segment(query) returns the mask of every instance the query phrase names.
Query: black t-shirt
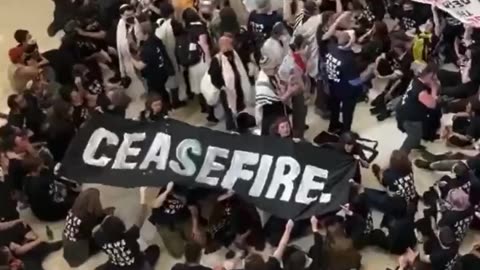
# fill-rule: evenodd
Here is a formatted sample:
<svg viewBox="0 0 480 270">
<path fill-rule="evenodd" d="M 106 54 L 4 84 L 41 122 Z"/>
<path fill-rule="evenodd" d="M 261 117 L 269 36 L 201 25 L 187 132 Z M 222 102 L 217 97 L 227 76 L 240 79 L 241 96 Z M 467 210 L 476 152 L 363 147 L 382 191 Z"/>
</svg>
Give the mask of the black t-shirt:
<svg viewBox="0 0 480 270">
<path fill-rule="evenodd" d="M 463 270 L 475 270 L 480 269 L 480 257 L 478 257 L 472 254 L 467 254 L 461 257 L 462 269 Z"/>
<path fill-rule="evenodd" d="M 72 118 L 74 126 L 78 129 L 88 117 L 89 116 L 89 112 L 87 107 L 82 104 L 83 105 L 73 106 L 73 109 Z"/>
<path fill-rule="evenodd" d="M 101 229 L 94 234 L 95 241 L 108 256 L 109 257 L 106 269 L 109 270 L 125 269 L 136 270 L 141 269 L 144 263 L 144 258 L 137 241 L 139 237 L 139 229 L 137 226 L 133 226 L 128 230 L 118 239 L 109 239 Z"/>
<path fill-rule="evenodd" d="M 432 248 L 430 254 L 430 259 L 432 267 L 432 270 L 453 270 L 457 260 L 458 256 L 458 247 L 456 246 L 448 248 L 443 248 L 440 244 L 437 239 L 433 239 Z"/>
<path fill-rule="evenodd" d="M 282 22 L 282 16 L 276 12 L 266 13 L 257 13 L 257 11 L 252 11 L 249 16 L 248 21 L 248 31 L 253 34 L 256 49 L 260 49 L 263 44 L 265 40 L 269 38 L 274 25 L 278 22 Z"/>
<path fill-rule="evenodd" d="M 430 94 L 430 88 L 423 84 L 419 79 L 415 78 L 411 82 L 401 100 L 400 105 L 397 110 L 398 117 L 406 121 L 423 121 L 428 115 L 431 110 L 419 101 L 419 96 L 422 91 L 428 91 Z"/>
<path fill-rule="evenodd" d="M 170 269 L 173 270 L 210 270 L 212 269 L 201 265 L 190 265 L 181 263 L 177 263 Z"/>
<path fill-rule="evenodd" d="M 415 231 L 415 225 L 413 216 L 406 216 L 399 219 L 392 219 L 388 224 L 388 229 L 389 233 L 388 236 L 390 244 L 390 252 L 397 254 L 403 254 L 409 247 L 414 248 L 417 242 Z"/>
<path fill-rule="evenodd" d="M 12 187 L 17 190 L 21 190 L 23 189 L 23 185 L 24 179 L 27 173 L 23 165 L 23 161 L 19 159 L 13 158 L 14 159 L 9 159 L 9 171 L 8 176 L 9 174 L 8 180 L 9 180 Z"/>
<path fill-rule="evenodd" d="M 470 118 L 470 123 L 468 127 L 466 132 L 469 137 L 474 139 L 477 140 L 480 138 L 480 116 L 476 116 L 476 115 Z"/>
<path fill-rule="evenodd" d="M 164 84 L 167 81 L 168 77 L 174 74 L 174 70 L 163 43 L 159 38 L 154 35 L 150 35 L 148 39 L 144 43 L 142 46 L 140 55 L 141 59 L 147 66 L 142 70 L 142 76 L 146 79 L 148 83 L 156 83 L 156 82 Z"/>
<path fill-rule="evenodd" d="M 357 86 L 352 86 L 350 82 L 351 81 L 359 78 L 359 72 L 356 65 L 353 51 L 346 49 L 340 49 L 334 41 L 328 44 L 328 53 L 326 56 L 326 69 L 331 95 L 342 98 L 345 97 L 352 97 L 358 95 L 362 88 Z"/>
<path fill-rule="evenodd" d="M 249 228 L 249 217 L 244 215 L 241 211 L 240 207 L 242 202 L 235 198 L 230 198 L 216 203 L 209 219 L 207 230 L 212 237 L 215 238 L 217 234 L 221 237 L 226 234 L 232 235 L 237 234 L 242 234 L 246 232 Z"/>
<path fill-rule="evenodd" d="M 328 52 L 328 46 L 330 39 L 323 39 L 323 35 L 325 34 L 324 28 L 323 30 L 322 27 L 319 26 L 317 29 L 316 35 L 318 50 L 319 50 L 319 54 L 321 58 L 320 60 L 323 61 L 325 60 L 326 55 Z"/>
<path fill-rule="evenodd" d="M 92 231 L 96 225 L 100 224 L 100 223 L 106 215 L 104 215 L 97 217 L 93 215 L 89 215 L 85 217 L 77 217 L 71 210 L 67 216 L 63 233 L 64 238 L 70 241 L 75 242 L 81 240 L 86 240 L 90 238 L 92 234 Z"/>
<path fill-rule="evenodd" d="M 320 12 L 329 11 L 337 12 L 336 11 L 336 1 L 334 0 L 323 0 L 325 1 L 321 1 L 321 3 L 319 7 Z M 343 10 L 347 10 L 348 8 L 348 3 L 351 1 L 347 0 L 341 0 Z"/>
<path fill-rule="evenodd" d="M 47 213 L 55 208 L 56 201 L 55 194 L 55 190 L 54 178 L 53 174 L 49 173 L 48 170 L 44 170 L 37 176 L 26 176 L 24 183 L 24 191 L 28 198 L 32 212 L 38 216 L 42 216 L 43 213 Z"/>
<path fill-rule="evenodd" d="M 441 218 L 438 223 L 438 226 L 446 226 L 450 227 L 455 234 L 457 241 L 461 242 L 464 238 L 474 217 L 474 209 L 471 207 L 463 211 L 456 211 L 448 210 L 443 213 Z"/>
<path fill-rule="evenodd" d="M 394 194 L 403 198 L 407 201 L 411 201 L 417 197 L 417 194 L 414 182 L 413 173 L 404 174 L 406 173 L 400 173 L 388 167 L 383 173 L 382 179 L 383 183 L 388 189 L 391 193 L 396 193 Z"/>
<path fill-rule="evenodd" d="M 266 263 L 266 267 L 265 270 L 282 270 L 282 268 L 279 261 L 274 257 L 269 257 L 269 258 Z"/>
<path fill-rule="evenodd" d="M 77 56 L 81 59 L 87 58 L 93 54 L 107 48 L 106 41 L 104 40 L 87 37 L 77 34 L 74 44 L 74 49 Z M 95 24 L 91 26 L 87 26 L 87 28 L 83 29 L 86 32 L 95 33 L 103 30 L 99 23 L 95 23 Z"/>
<path fill-rule="evenodd" d="M 191 198 L 186 192 L 176 193 L 173 190 L 167 197 L 161 207 L 152 209 L 152 213 L 149 220 L 152 224 L 170 225 L 177 222 L 181 222 L 189 218 L 190 214 L 188 207 L 192 203 Z M 164 189 L 162 188 L 159 193 L 160 194 L 164 192 Z"/>
<path fill-rule="evenodd" d="M 13 191 L 11 187 L 8 182 L 10 181 L 8 179 L 4 179 L 4 181 L 0 181 L 0 222 L 4 222 L 14 220 L 19 218 L 19 214 L 17 210 L 16 209 L 17 203 L 13 198 Z M 8 178 L 8 175 L 3 177 Z"/>
</svg>

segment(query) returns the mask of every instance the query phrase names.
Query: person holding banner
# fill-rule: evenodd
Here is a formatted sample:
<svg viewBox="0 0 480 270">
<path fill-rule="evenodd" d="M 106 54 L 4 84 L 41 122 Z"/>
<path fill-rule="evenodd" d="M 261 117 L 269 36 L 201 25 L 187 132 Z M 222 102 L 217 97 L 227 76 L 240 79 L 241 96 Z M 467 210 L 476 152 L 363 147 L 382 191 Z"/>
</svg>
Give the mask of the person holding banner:
<svg viewBox="0 0 480 270">
<path fill-rule="evenodd" d="M 185 239 L 198 242 L 203 244 L 204 240 L 204 236 L 200 229 L 198 208 L 191 199 L 192 191 L 180 186 L 175 186 L 171 181 L 166 187 L 161 189 L 157 198 L 146 204 L 152 208 L 152 213 L 149 220 L 156 228 L 162 238 L 168 252 L 175 258 L 179 258 L 184 254 L 185 248 Z"/>
</svg>

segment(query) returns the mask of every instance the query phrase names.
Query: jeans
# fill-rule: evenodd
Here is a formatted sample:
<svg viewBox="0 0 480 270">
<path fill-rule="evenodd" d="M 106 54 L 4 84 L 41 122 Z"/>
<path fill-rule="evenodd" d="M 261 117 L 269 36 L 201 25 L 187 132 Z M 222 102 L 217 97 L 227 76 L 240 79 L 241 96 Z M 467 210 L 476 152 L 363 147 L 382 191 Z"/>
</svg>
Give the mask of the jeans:
<svg viewBox="0 0 480 270">
<path fill-rule="evenodd" d="M 419 121 L 404 121 L 402 125 L 407 135 L 407 137 L 404 141 L 400 149 L 404 151 L 408 154 L 411 150 L 420 146 L 423 134 L 423 123 Z"/>
<path fill-rule="evenodd" d="M 389 195 L 384 191 L 367 188 L 365 188 L 364 192 L 365 196 L 368 206 L 377 210 L 384 213 L 387 212 L 388 208 L 388 203 Z"/>
</svg>

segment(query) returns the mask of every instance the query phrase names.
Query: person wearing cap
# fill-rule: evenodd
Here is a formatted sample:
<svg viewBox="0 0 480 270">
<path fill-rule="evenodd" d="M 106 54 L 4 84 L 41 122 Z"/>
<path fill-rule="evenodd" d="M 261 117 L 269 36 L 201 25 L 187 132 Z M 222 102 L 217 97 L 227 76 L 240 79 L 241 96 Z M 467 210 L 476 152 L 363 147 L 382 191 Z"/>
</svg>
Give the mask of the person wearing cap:
<svg viewBox="0 0 480 270">
<path fill-rule="evenodd" d="M 261 135 L 269 135 L 272 124 L 280 117 L 287 117 L 289 109 L 285 102 L 289 94 L 287 91 L 283 91 L 284 87 L 277 74 L 278 70 L 279 62 L 264 55 L 260 61 L 261 70 L 258 75 L 255 83 L 256 103 L 255 113 L 257 124 L 261 129 Z"/>
<path fill-rule="evenodd" d="M 20 92 L 26 89 L 28 82 L 37 79 L 41 71 L 41 69 L 36 65 L 26 65 L 25 61 L 26 57 L 23 47 L 19 46 L 9 50 L 9 57 L 11 62 L 9 66 L 7 71 L 8 79 L 10 83 L 11 89 L 17 92 Z"/>
<path fill-rule="evenodd" d="M 420 252 L 419 257 L 421 262 L 430 265 L 432 270 L 453 270 L 457 262 L 458 257 L 458 253 L 459 243 L 456 241 L 454 232 L 448 227 L 440 227 L 437 234 L 436 232 L 436 237 L 425 243 L 419 248 Z"/>
</svg>

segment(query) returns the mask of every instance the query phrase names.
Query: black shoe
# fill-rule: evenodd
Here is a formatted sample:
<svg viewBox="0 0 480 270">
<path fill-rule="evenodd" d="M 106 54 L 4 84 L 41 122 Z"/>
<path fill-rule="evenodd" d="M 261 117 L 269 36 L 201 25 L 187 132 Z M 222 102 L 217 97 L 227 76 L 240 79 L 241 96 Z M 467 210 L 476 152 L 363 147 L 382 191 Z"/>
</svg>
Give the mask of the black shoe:
<svg viewBox="0 0 480 270">
<path fill-rule="evenodd" d="M 183 107 L 184 107 L 188 104 L 184 101 L 177 101 L 179 102 L 172 103 L 172 108 L 175 109 Z"/>
<path fill-rule="evenodd" d="M 207 119 L 208 122 L 213 123 L 217 123 L 220 121 L 214 116 L 208 116 Z"/>
<path fill-rule="evenodd" d="M 378 121 L 383 121 L 391 116 L 391 112 L 389 111 L 384 111 L 386 112 L 382 112 L 376 116 L 376 117 Z"/>
<path fill-rule="evenodd" d="M 51 37 L 55 36 L 58 31 L 60 30 L 58 28 L 54 23 L 53 21 L 48 27 L 47 30 L 47 35 L 48 33 L 49 37 Z"/>
<path fill-rule="evenodd" d="M 432 170 L 430 166 L 431 164 L 431 162 L 423 160 L 424 159 L 417 159 L 415 160 L 414 161 L 414 165 L 419 168 L 430 170 Z"/>
<path fill-rule="evenodd" d="M 377 179 L 380 179 L 380 173 L 381 169 L 379 165 L 377 164 L 373 164 L 372 167 L 372 172 Z"/>
<path fill-rule="evenodd" d="M 374 115 L 378 114 L 382 112 L 382 108 L 377 106 L 378 107 L 374 107 L 370 108 L 370 112 L 373 116 Z"/>
</svg>

